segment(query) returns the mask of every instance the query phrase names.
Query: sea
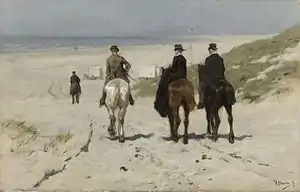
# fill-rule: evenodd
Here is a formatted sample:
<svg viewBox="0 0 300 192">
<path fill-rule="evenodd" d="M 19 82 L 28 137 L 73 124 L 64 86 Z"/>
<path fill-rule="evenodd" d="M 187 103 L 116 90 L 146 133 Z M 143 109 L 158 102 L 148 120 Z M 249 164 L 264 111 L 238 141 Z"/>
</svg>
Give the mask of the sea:
<svg viewBox="0 0 300 192">
<path fill-rule="evenodd" d="M 191 39 L 194 37 L 131 37 L 24 37 L 0 36 L 0 53 L 20 53 L 45 51 L 58 50 L 72 50 L 76 47 L 79 49 L 83 49 L 96 48 L 100 47 L 113 45 L 124 46 L 138 46 L 143 45 L 164 44 L 173 42 L 177 41 L 180 42 L 182 38 L 187 39 Z M 199 40 L 199 37 L 196 38 Z"/>
</svg>

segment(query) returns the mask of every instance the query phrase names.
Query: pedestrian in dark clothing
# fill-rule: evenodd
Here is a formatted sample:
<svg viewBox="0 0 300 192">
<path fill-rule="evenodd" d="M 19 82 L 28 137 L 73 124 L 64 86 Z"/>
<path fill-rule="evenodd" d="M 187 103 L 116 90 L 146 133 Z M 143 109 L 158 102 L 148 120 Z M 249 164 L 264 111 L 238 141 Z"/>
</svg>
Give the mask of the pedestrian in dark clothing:
<svg viewBox="0 0 300 192">
<path fill-rule="evenodd" d="M 206 58 L 205 63 L 204 69 L 207 79 L 203 80 L 203 82 L 199 83 L 199 102 L 197 108 L 200 109 L 204 108 L 204 98 L 205 90 L 206 86 L 211 85 L 215 85 L 221 81 L 221 80 L 225 80 L 223 81 L 226 82 L 227 92 L 232 98 L 232 105 L 236 102 L 235 97 L 234 89 L 232 85 L 225 78 L 225 68 L 223 59 L 217 52 L 217 48 L 218 50 L 216 43 L 210 43 L 208 49 L 210 55 Z"/>
</svg>

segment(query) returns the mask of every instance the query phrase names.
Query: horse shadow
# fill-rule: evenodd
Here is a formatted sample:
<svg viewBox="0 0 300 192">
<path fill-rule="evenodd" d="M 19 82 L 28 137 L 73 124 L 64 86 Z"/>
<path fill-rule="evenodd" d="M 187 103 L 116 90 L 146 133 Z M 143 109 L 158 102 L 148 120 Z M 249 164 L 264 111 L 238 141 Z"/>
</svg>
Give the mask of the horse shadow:
<svg viewBox="0 0 300 192">
<path fill-rule="evenodd" d="M 193 133 L 189 133 L 188 136 L 188 138 L 194 140 L 199 141 L 203 139 L 207 138 L 212 140 L 212 136 L 211 135 L 207 135 L 206 133 L 199 134 Z M 242 141 L 247 138 L 252 138 L 253 136 L 254 135 L 246 134 L 242 134 L 244 135 L 236 136 L 235 135 L 235 140 L 240 141 Z M 218 138 L 224 139 L 228 139 L 228 134 L 218 134 Z M 169 137 L 162 137 L 163 140 L 167 141 L 171 141 L 171 138 Z M 183 138 L 183 135 L 179 135 L 179 139 Z"/>
<path fill-rule="evenodd" d="M 126 136 L 125 139 L 127 141 L 135 141 L 142 138 L 147 139 L 148 139 L 154 136 L 154 133 L 144 134 L 139 134 L 141 133 L 137 134 L 136 134 L 132 136 Z M 114 141 L 119 139 L 119 136 L 117 136 L 113 138 L 106 136 L 104 137 L 112 141 Z"/>
<path fill-rule="evenodd" d="M 202 139 L 205 139 L 206 136 L 205 135 L 207 134 L 203 133 L 204 134 L 189 133 L 188 136 L 189 139 L 197 140 L 198 141 Z M 167 141 L 171 141 L 173 140 L 169 137 L 164 136 L 160 138 L 164 139 L 163 140 Z M 178 137 L 180 138 L 178 139 L 182 139 L 183 137 L 184 136 L 180 134 Z"/>
</svg>

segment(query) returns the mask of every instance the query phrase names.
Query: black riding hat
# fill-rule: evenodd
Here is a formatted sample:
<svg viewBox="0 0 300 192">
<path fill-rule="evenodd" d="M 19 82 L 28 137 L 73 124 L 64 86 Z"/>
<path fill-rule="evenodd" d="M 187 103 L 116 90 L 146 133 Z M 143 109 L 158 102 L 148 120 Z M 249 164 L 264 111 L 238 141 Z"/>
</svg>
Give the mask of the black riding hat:
<svg viewBox="0 0 300 192">
<path fill-rule="evenodd" d="M 118 53 L 119 49 L 117 45 L 114 45 L 110 47 L 110 51 L 117 51 Z"/>
<path fill-rule="evenodd" d="M 178 50 L 183 51 L 187 51 L 183 48 L 182 44 L 175 44 L 174 47 L 174 51 Z"/>
<path fill-rule="evenodd" d="M 215 51 L 218 49 L 217 46 L 217 44 L 215 43 L 210 43 L 208 49 L 211 49 Z"/>
</svg>

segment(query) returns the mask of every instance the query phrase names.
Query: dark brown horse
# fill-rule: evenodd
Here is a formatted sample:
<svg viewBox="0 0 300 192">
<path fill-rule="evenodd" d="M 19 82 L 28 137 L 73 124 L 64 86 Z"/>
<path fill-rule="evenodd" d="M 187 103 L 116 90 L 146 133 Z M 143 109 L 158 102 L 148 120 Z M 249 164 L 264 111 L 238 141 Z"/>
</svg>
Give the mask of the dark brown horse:
<svg viewBox="0 0 300 192">
<path fill-rule="evenodd" d="M 186 79 L 182 78 L 173 81 L 169 84 L 166 82 L 170 82 L 171 77 L 172 75 L 171 68 L 166 68 L 165 70 L 162 66 L 162 76 L 161 74 L 160 84 L 166 83 L 167 86 L 166 97 L 166 115 L 168 118 L 170 126 L 170 137 L 172 141 L 178 142 L 179 138 L 178 133 L 178 128 L 181 124 L 181 120 L 179 114 L 179 108 L 182 106 L 184 110 L 184 127 L 185 127 L 183 139 L 183 144 L 188 144 L 188 136 L 189 116 L 190 112 L 195 108 L 196 103 L 194 97 L 194 89 L 192 83 Z"/>
<path fill-rule="evenodd" d="M 71 83 L 70 90 L 70 94 L 72 97 L 72 104 L 75 104 L 75 100 L 76 98 L 76 103 L 79 104 L 80 92 L 80 87 L 78 86 L 81 86 L 77 83 Z"/>
<path fill-rule="evenodd" d="M 234 142 L 233 122 L 232 107 L 232 102 L 230 96 L 230 95 L 227 90 L 227 86 L 228 84 L 226 80 L 221 80 L 218 82 L 212 82 L 208 83 L 208 78 L 204 72 L 204 65 L 198 65 L 199 75 L 199 84 L 204 83 L 206 84 L 204 91 L 204 102 L 206 114 L 207 124 L 207 134 L 211 135 L 211 130 L 212 132 L 212 138 L 215 142 L 218 138 L 218 129 L 220 125 L 221 122 L 219 114 L 219 110 L 223 105 L 228 115 L 228 121 L 230 129 L 230 131 L 228 137 L 229 143 L 233 144 Z"/>
</svg>

